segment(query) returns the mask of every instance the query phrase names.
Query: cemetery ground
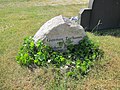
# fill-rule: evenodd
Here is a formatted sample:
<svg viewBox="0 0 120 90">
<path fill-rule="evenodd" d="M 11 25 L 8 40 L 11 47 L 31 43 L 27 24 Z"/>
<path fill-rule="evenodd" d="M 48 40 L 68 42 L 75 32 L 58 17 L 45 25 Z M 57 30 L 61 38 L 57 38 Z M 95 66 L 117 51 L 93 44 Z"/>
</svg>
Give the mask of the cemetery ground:
<svg viewBox="0 0 120 90">
<path fill-rule="evenodd" d="M 87 3 L 85 3 L 85 0 L 82 0 L 82 2 L 77 4 L 77 2 L 72 4 L 68 3 L 70 2 L 65 2 L 68 1 L 52 3 L 48 0 L 0 0 L 0 90 L 45 90 L 43 89 L 50 90 L 65 90 L 67 87 L 67 90 L 101 90 L 119 90 L 120 88 L 120 29 L 114 30 L 103 30 L 95 32 L 87 32 L 88 37 L 94 41 L 94 42 L 98 42 L 100 44 L 100 48 L 105 52 L 104 57 L 102 60 L 96 61 L 95 65 L 92 69 L 84 78 L 76 80 L 71 78 L 67 79 L 63 76 L 63 79 L 59 78 L 55 81 L 53 74 L 54 71 L 50 68 L 47 70 L 44 68 L 39 68 L 32 71 L 25 67 L 21 67 L 16 61 L 15 58 L 19 49 L 23 42 L 23 39 L 27 36 L 33 36 L 37 31 L 45 22 L 53 17 L 61 14 L 67 17 L 76 16 L 81 8 L 87 7 Z M 37 1 L 41 1 L 41 3 L 39 2 Z"/>
</svg>

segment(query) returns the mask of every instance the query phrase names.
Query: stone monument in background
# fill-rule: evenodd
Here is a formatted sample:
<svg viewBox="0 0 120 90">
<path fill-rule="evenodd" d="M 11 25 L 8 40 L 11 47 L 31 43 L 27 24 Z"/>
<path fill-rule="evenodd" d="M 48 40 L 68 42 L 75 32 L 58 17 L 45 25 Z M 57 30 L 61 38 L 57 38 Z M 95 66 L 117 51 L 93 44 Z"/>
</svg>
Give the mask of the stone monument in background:
<svg viewBox="0 0 120 90">
<path fill-rule="evenodd" d="M 82 25 L 86 30 L 90 30 L 90 31 L 94 29 L 98 29 L 96 30 L 103 29 L 107 29 L 120 28 L 120 0 L 90 0 L 89 3 L 89 4 L 88 8 L 84 9 L 81 12 L 80 10 L 79 19 L 80 25 Z"/>
</svg>

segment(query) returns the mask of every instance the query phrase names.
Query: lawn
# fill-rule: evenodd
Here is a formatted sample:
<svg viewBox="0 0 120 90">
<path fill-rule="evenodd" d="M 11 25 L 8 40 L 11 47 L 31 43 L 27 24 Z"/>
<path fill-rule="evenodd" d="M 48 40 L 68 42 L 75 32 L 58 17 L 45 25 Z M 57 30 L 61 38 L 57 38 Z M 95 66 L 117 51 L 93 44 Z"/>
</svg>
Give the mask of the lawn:
<svg viewBox="0 0 120 90">
<path fill-rule="evenodd" d="M 61 2 L 58 0 L 54 1 L 54 0 L 42 0 L 0 0 L 0 90 L 119 90 L 120 88 L 120 35 L 120 29 L 112 30 L 104 30 L 96 32 L 90 33 L 92 32 L 87 32 L 88 37 L 94 41 L 94 42 L 98 42 L 100 44 L 100 48 L 105 52 L 104 58 L 102 58 L 102 60 L 96 62 L 95 66 L 92 69 L 87 75 L 86 77 L 76 80 L 71 78 L 67 79 L 63 75 L 62 79 L 60 76 L 56 76 L 53 69 L 51 68 L 48 69 L 44 68 L 38 68 L 31 71 L 27 68 L 26 67 L 22 67 L 15 62 L 15 58 L 19 49 L 23 42 L 23 39 L 27 36 L 33 36 L 42 25 L 48 20 L 57 15 L 61 14 L 67 17 L 76 16 L 81 8 L 87 7 L 87 0 L 75 0 L 75 2 L 72 1 L 74 0 L 69 0 L 72 2 L 71 3 L 66 0 L 61 0 Z"/>
</svg>

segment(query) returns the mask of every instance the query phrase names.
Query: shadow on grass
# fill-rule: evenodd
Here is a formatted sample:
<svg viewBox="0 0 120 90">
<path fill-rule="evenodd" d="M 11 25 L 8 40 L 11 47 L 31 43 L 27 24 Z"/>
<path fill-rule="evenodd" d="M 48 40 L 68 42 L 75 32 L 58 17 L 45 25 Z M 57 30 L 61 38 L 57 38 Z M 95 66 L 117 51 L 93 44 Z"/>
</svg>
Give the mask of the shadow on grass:
<svg viewBox="0 0 120 90">
<path fill-rule="evenodd" d="M 108 36 L 108 35 L 116 37 L 120 37 L 120 28 L 118 29 L 112 29 L 100 30 L 95 30 L 93 31 L 94 35 L 99 36 Z"/>
</svg>

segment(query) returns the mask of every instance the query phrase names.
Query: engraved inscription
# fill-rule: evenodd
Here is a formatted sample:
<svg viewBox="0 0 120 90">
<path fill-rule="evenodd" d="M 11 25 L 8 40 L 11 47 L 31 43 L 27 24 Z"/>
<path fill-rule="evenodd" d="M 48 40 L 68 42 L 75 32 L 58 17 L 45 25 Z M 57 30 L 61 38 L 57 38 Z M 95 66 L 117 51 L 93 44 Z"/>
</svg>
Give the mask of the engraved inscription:
<svg viewBox="0 0 120 90">
<path fill-rule="evenodd" d="M 48 38 L 50 39 L 46 38 L 46 41 L 50 43 L 54 45 L 53 46 L 54 50 L 61 50 L 61 49 L 66 47 L 66 45 L 67 41 L 71 40 L 73 42 L 75 40 L 79 40 L 83 38 L 82 36 L 70 36 L 72 37 L 59 38 L 54 38 L 52 39 Z M 55 44 L 53 44 L 53 43 L 54 43 Z"/>
<path fill-rule="evenodd" d="M 47 38 L 48 43 L 49 42 L 60 41 L 64 41 L 64 39 L 62 38 L 50 39 Z M 71 37 L 66 37 L 66 40 L 71 39 L 79 39 L 83 37 L 81 36 L 75 37 L 73 36 Z"/>
</svg>

